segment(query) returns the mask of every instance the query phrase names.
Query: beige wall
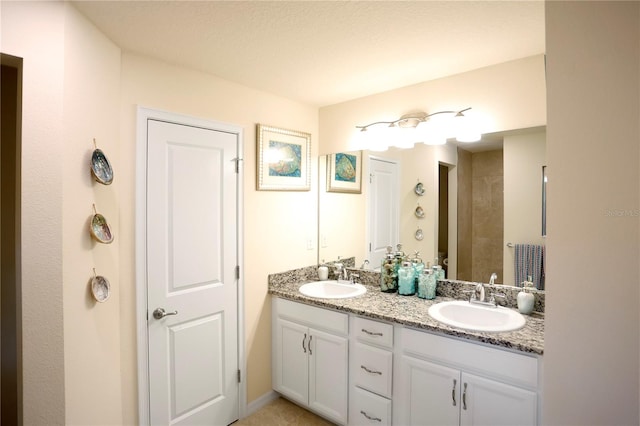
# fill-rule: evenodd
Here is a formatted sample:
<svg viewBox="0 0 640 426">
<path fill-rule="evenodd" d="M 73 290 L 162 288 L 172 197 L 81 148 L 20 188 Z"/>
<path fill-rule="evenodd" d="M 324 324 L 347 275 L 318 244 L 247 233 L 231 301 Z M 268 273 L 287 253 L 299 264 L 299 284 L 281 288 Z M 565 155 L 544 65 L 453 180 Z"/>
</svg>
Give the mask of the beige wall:
<svg viewBox="0 0 640 426">
<path fill-rule="evenodd" d="M 121 210 L 127 206 L 120 203 L 119 188 L 127 183 L 122 180 L 119 150 L 119 129 L 120 50 L 71 6 L 66 5 L 64 36 L 64 103 L 63 142 L 58 149 L 63 162 L 62 175 L 64 319 L 66 419 L 68 425 L 117 424 L 121 422 L 120 343 L 120 290 L 128 285 L 121 278 L 119 272 L 119 254 L 122 236 L 119 220 Z M 93 181 L 89 167 L 94 138 L 114 167 L 114 184 L 106 186 Z M 114 242 L 107 245 L 94 242 L 89 234 L 89 223 L 92 213 L 92 204 L 106 217 L 114 234 Z M 89 291 L 89 283 L 94 269 L 111 283 L 111 296 L 104 304 L 95 302 Z M 102 404 L 95 404 L 95 393 L 87 389 L 100 390 Z"/>
<path fill-rule="evenodd" d="M 2 3 L 2 52 L 25 58 L 23 130 L 23 239 L 23 327 L 25 424 L 137 424 L 134 224 L 135 150 L 135 106 L 140 105 L 239 125 L 244 128 L 245 280 L 245 331 L 248 369 L 246 373 L 249 402 L 270 391 L 270 312 L 267 293 L 267 274 L 316 263 L 317 181 L 313 178 L 310 192 L 259 192 L 255 190 L 255 126 L 257 122 L 312 133 L 312 176 L 317 174 L 318 126 L 317 109 L 202 74 L 131 55 L 124 55 L 70 6 L 60 3 Z M 94 136 L 114 164 L 115 184 L 106 188 L 90 181 L 88 165 Z M 114 228 L 115 242 L 108 246 L 94 244 L 86 232 L 93 202 Z M 111 281 L 113 294 L 105 304 L 95 305 L 87 290 L 93 267 Z M 311 236 L 313 249 L 307 250 L 307 237 Z M 102 403 L 96 406 L 95 396 L 99 395 Z"/>
<path fill-rule="evenodd" d="M 21 202 L 22 206 L 21 265 L 22 295 L 22 347 L 24 424 L 65 424 L 65 385 L 63 330 L 63 199 L 64 137 L 63 126 L 65 5 L 57 2 L 1 2 L 1 52 L 24 58 L 23 85 L 22 172 Z"/>
<path fill-rule="evenodd" d="M 362 194 L 327 192 L 327 156 L 319 156 L 319 232 L 319 260 L 329 262 L 338 258 L 355 257 L 356 266 L 360 266 L 367 255 L 365 248 L 366 223 L 364 219 L 366 214 L 366 195 L 368 187 L 368 152 L 362 152 L 362 162 L 359 167 L 362 167 Z"/>
<path fill-rule="evenodd" d="M 403 251 L 410 256 L 417 250 L 424 263 L 434 264 L 434 259 L 437 255 L 436 231 L 438 222 L 438 205 L 437 201 L 438 193 L 438 147 L 416 144 L 412 150 L 399 150 L 401 159 L 400 168 L 400 215 L 399 219 L 400 225 L 400 241 L 403 245 Z M 422 183 L 425 191 L 423 196 L 418 196 L 415 192 L 415 186 L 418 182 Z M 415 216 L 415 210 L 419 203 L 425 213 L 425 217 L 420 219 Z M 419 226 L 423 230 L 424 239 L 419 241 L 415 239 L 415 233 Z"/>
<path fill-rule="evenodd" d="M 419 110 L 431 112 L 472 107 L 471 113 L 483 118 L 483 133 L 494 132 L 539 126 L 546 124 L 546 113 L 544 57 L 541 55 L 513 61 L 365 97 L 326 107 L 320 108 L 320 123 L 322 143 L 320 149 L 322 154 L 358 149 L 356 125 L 398 118 L 403 114 Z"/>
<path fill-rule="evenodd" d="M 530 134 L 506 136 L 503 143 L 504 161 L 504 243 L 501 248 L 504 254 L 503 282 L 511 284 L 519 284 L 514 282 L 514 249 L 506 246 L 509 242 L 513 244 L 520 243 L 545 245 L 545 239 L 541 236 L 542 218 L 542 166 L 546 164 L 546 136 L 544 131 Z"/>
<path fill-rule="evenodd" d="M 546 8 L 548 122 L 547 130 L 548 186 L 548 253 L 544 375 L 544 425 L 639 425 L 639 265 L 640 192 L 639 157 L 640 2 L 563 2 L 547 1 Z"/>
<path fill-rule="evenodd" d="M 317 194 L 317 179 L 312 179 L 312 190 L 308 192 L 288 192 L 256 191 L 256 143 L 255 124 L 259 123 L 308 132 L 312 134 L 312 176 L 317 176 L 318 126 L 317 109 L 201 73 L 130 54 L 123 54 L 122 61 L 120 160 L 119 166 L 121 217 L 120 263 L 122 287 L 121 292 L 121 312 L 123 403 L 125 423 L 136 423 L 136 371 L 134 231 L 136 116 L 136 105 L 239 125 L 244 129 L 244 256 L 245 312 L 244 320 L 248 369 L 246 373 L 249 402 L 271 390 L 271 350 L 270 305 L 267 293 L 267 274 L 316 264 Z M 307 249 L 307 237 L 312 238 L 312 250 Z"/>
</svg>

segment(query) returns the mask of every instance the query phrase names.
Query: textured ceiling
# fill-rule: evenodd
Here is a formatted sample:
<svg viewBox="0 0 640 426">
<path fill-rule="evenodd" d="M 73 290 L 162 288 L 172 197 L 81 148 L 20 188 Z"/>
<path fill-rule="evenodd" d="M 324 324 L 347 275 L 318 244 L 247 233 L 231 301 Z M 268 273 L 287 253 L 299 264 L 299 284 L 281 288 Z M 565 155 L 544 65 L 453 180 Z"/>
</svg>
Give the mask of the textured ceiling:
<svg viewBox="0 0 640 426">
<path fill-rule="evenodd" d="M 544 53 L 544 1 L 294 1 L 73 1 L 74 5 L 122 49 L 202 71 L 245 85 L 316 106 L 323 106 L 511 60 Z"/>
</svg>

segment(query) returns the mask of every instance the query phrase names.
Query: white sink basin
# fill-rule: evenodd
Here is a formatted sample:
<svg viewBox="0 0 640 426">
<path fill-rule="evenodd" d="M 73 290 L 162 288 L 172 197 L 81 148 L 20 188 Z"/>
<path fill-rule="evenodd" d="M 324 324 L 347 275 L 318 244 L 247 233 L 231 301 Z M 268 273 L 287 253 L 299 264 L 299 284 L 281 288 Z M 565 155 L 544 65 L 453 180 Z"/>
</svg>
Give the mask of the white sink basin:
<svg viewBox="0 0 640 426">
<path fill-rule="evenodd" d="M 468 330 L 487 332 L 503 332 L 516 330 L 525 326 L 525 319 L 519 312 L 503 307 L 492 307 L 472 304 L 467 301 L 449 301 L 435 304 L 430 307 L 428 311 L 429 315 L 436 320 L 451 326 Z"/>
<path fill-rule="evenodd" d="M 334 299 L 355 297 L 363 294 L 366 292 L 366 288 L 360 284 L 354 284 L 340 283 L 334 280 L 332 281 L 318 281 L 305 284 L 299 288 L 299 292 L 309 297 L 318 298 L 325 298 Z"/>
</svg>

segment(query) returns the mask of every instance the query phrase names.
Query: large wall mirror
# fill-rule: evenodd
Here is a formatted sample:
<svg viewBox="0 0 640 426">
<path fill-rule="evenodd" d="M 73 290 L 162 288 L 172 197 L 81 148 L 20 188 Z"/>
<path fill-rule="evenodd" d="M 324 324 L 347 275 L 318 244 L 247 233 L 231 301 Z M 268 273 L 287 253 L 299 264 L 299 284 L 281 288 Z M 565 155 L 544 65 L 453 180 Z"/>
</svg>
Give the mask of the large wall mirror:
<svg viewBox="0 0 640 426">
<path fill-rule="evenodd" d="M 541 171 L 546 164 L 545 127 L 533 127 L 484 135 L 481 142 L 470 144 L 449 142 L 441 146 L 416 145 L 412 150 L 392 148 L 385 152 L 363 151 L 351 157 L 356 158 L 355 171 L 361 174 L 361 191 L 342 192 L 328 191 L 335 168 L 331 163 L 336 156 L 319 156 L 319 211 L 318 250 L 319 262 L 355 256 L 356 266 L 374 269 L 379 266 L 380 253 L 390 244 L 402 243 L 404 252 L 411 254 L 417 251 L 424 262 L 446 263 L 448 278 L 487 283 L 492 272 L 499 274 L 496 282 L 515 285 L 514 255 L 517 244 L 544 245 L 542 233 L 543 191 Z M 422 191 L 415 191 L 418 184 Z"/>
</svg>

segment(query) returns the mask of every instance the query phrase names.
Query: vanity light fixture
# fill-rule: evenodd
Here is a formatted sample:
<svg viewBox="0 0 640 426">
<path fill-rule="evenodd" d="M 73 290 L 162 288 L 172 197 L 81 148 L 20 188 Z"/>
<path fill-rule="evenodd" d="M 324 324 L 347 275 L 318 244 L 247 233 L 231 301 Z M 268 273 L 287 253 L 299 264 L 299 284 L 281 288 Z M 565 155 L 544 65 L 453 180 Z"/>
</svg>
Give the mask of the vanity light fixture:
<svg viewBox="0 0 640 426">
<path fill-rule="evenodd" d="M 368 149 L 374 151 L 384 151 L 391 146 L 399 148 L 411 148 L 416 143 L 424 143 L 430 145 L 444 145 L 448 137 L 455 137 L 458 142 L 475 142 L 481 140 L 481 134 L 474 125 L 464 113 L 472 109 L 470 107 L 456 111 L 440 111 L 428 114 L 424 112 L 417 112 L 406 114 L 393 121 L 378 121 L 362 126 L 356 126 L 360 131 L 360 136 L 365 139 L 363 149 Z"/>
</svg>

